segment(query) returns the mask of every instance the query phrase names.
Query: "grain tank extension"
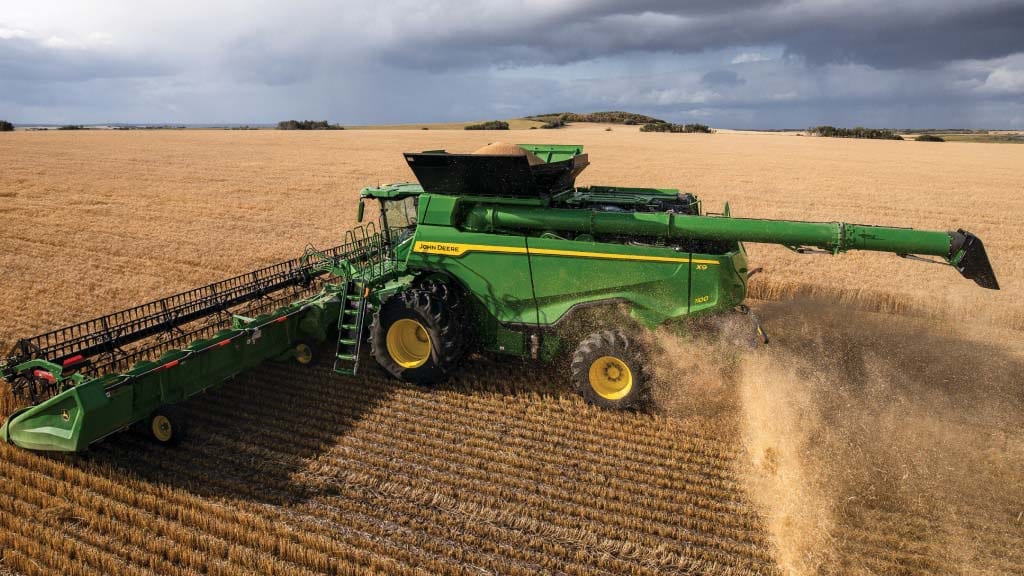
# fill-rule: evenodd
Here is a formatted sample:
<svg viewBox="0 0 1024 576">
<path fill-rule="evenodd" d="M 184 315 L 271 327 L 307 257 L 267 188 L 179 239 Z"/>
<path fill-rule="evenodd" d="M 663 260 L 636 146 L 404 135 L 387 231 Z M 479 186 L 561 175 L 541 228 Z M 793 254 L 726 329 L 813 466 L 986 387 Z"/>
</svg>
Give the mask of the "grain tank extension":
<svg viewBox="0 0 1024 576">
<path fill-rule="evenodd" d="M 265 361 L 292 361 L 309 365 L 325 352 L 340 375 L 359 376 L 367 355 L 393 377 L 424 384 L 442 380 L 476 351 L 568 363 L 575 389 L 589 402 L 608 408 L 632 408 L 643 403 L 647 386 L 644 356 L 636 331 L 695 317 L 741 314 L 749 318 L 752 331 L 766 340 L 761 326 L 743 303 L 752 273 L 743 243 L 776 243 L 800 252 L 876 251 L 944 263 L 984 288 L 999 288 L 981 240 L 967 231 L 927 231 L 859 224 L 732 218 L 727 205 L 721 213 L 707 213 L 696 196 L 673 189 L 604 186 L 576 187 L 575 179 L 589 162 L 580 145 L 520 145 L 495 154 L 406 153 L 405 158 L 419 182 L 366 188 L 360 193 L 359 220 L 366 201 L 379 202 L 380 219 L 346 232 L 345 243 L 329 250 L 307 249 L 300 258 L 113 314 L 21 340 L 0 364 L 0 374 L 28 406 L 10 415 L 0 431 L 1 439 L 34 450 L 78 451 L 119 430 L 139 426 L 159 442 L 173 444 L 182 438 L 185 420 L 174 405 Z M 324 385 L 357 385 L 349 379 Z"/>
</svg>

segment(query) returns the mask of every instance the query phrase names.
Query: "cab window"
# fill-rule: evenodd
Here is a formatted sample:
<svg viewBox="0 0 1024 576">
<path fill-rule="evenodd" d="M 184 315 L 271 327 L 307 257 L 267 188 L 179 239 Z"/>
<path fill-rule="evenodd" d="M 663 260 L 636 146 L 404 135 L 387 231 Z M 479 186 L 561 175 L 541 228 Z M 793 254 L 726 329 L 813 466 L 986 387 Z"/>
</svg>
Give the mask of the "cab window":
<svg viewBox="0 0 1024 576">
<path fill-rule="evenodd" d="M 401 199 L 382 201 L 382 208 L 387 225 L 391 232 L 392 242 L 401 242 L 406 237 L 412 234 L 417 223 L 418 196 L 412 196 Z"/>
</svg>

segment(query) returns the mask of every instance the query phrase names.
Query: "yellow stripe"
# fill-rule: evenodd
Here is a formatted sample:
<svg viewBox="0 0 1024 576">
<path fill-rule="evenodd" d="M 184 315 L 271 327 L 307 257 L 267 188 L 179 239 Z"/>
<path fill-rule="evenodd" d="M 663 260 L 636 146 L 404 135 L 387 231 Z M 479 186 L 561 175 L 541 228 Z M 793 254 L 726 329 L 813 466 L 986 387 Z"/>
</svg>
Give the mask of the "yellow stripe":
<svg viewBox="0 0 1024 576">
<path fill-rule="evenodd" d="M 684 263 L 690 262 L 700 264 L 720 265 L 720 261 L 715 260 L 693 259 L 686 257 L 673 257 L 606 253 L 535 248 L 529 250 L 530 254 L 538 255 L 561 256 L 572 257 L 659 262 Z M 502 246 L 435 242 L 416 241 L 413 251 L 420 253 L 459 257 L 469 252 L 478 252 L 524 254 L 528 252 L 525 247 Z"/>
</svg>

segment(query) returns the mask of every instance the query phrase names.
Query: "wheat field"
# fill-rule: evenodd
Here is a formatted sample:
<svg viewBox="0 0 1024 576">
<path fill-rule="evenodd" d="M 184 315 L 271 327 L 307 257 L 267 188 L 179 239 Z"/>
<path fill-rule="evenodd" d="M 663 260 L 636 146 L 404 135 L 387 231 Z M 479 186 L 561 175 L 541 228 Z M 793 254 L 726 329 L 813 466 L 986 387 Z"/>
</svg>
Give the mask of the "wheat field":
<svg viewBox="0 0 1024 576">
<path fill-rule="evenodd" d="M 360 187 L 411 179 L 400 152 L 442 148 L 468 152 L 498 138 L 522 142 L 584 144 L 592 163 L 578 183 L 673 187 L 697 193 L 714 212 L 728 199 L 734 215 L 970 230 L 984 240 L 1003 291 L 982 291 L 950 268 L 905 261 L 884 253 L 804 257 L 774 246 L 747 246 L 753 262 L 767 270 L 751 284 L 754 305 L 774 339 L 764 351 L 742 353 L 710 337 L 654 335 L 655 406 L 639 413 L 612 413 L 588 407 L 570 391 L 560 368 L 474 355 L 451 381 L 429 390 L 389 381 L 373 366 L 359 379 L 332 375 L 329 368 L 271 364 L 188 403 L 190 438 L 177 449 L 163 449 L 130 432 L 111 437 L 82 456 L 45 456 L 0 445 L 0 570 L 26 574 L 285 574 L 344 573 L 432 574 L 897 573 L 1018 573 L 1024 571 L 1024 392 L 1024 271 L 1017 232 L 1024 213 L 1024 146 L 839 140 L 753 133 L 643 134 L 630 127 L 578 127 L 503 133 L 407 130 L 332 131 L 16 132 L 0 139 L 0 344 L 296 256 L 306 244 L 334 246 L 353 222 Z"/>
</svg>

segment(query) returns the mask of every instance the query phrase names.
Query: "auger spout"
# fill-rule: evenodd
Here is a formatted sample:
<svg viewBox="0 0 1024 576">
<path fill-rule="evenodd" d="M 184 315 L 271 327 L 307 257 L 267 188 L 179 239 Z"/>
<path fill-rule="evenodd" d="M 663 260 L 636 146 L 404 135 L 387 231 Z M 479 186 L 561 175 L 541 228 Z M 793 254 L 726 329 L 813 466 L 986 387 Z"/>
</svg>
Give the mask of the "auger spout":
<svg viewBox="0 0 1024 576">
<path fill-rule="evenodd" d="M 779 244 L 796 249 L 812 247 L 836 254 L 852 250 L 889 252 L 901 255 L 934 256 L 953 266 L 965 277 L 985 288 L 998 289 L 998 283 L 980 239 L 967 231 L 943 232 L 835 222 L 815 222 L 688 215 L 671 213 L 592 211 L 538 207 L 499 206 L 474 208 L 466 214 L 465 223 L 469 229 L 482 231 L 519 230 L 566 232 L 599 236 L 610 235 L 676 239 Z"/>
</svg>

